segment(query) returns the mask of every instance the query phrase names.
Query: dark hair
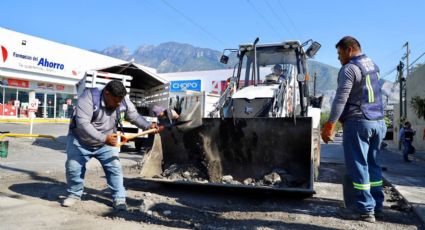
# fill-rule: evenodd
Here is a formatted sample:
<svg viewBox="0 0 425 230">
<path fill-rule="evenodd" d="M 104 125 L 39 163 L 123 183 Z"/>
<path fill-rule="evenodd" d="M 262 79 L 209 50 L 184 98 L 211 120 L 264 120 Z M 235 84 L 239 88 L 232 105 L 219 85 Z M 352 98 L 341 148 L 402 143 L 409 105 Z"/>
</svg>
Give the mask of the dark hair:
<svg viewBox="0 0 425 230">
<path fill-rule="evenodd" d="M 110 81 L 105 87 L 104 90 L 105 90 L 112 94 L 113 96 L 118 97 L 125 97 L 127 93 L 126 89 L 122 82 L 116 80 L 112 80 L 114 81 Z"/>
<path fill-rule="evenodd" d="M 361 50 L 361 46 L 357 39 L 353 38 L 355 37 L 348 36 L 344 36 L 335 46 L 336 48 L 340 48 L 344 50 L 348 49 L 349 47 L 356 48 L 360 50 Z"/>
</svg>

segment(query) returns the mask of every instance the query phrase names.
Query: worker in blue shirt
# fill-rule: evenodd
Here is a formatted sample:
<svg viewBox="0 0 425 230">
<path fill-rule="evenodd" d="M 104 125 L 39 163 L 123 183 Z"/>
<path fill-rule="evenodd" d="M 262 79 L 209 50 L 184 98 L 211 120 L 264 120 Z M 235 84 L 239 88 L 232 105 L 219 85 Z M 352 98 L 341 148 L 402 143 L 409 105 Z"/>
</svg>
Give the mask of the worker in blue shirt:
<svg viewBox="0 0 425 230">
<path fill-rule="evenodd" d="M 324 125 L 321 134 L 323 140 L 326 144 L 333 139 L 333 133 L 338 119 L 343 125 L 343 145 L 346 168 L 346 176 L 351 183 L 344 183 L 344 197 L 346 208 L 341 208 L 339 213 L 343 218 L 375 222 L 375 217 L 382 217 L 384 195 L 382 189 L 382 172 L 377 159 L 380 152 L 380 147 L 386 132 L 381 94 L 381 87 L 379 83 L 379 67 L 362 52 L 360 44 L 354 37 L 345 36 L 336 45 L 339 60 L 342 65 L 338 75 L 338 85 L 328 121 Z"/>
</svg>

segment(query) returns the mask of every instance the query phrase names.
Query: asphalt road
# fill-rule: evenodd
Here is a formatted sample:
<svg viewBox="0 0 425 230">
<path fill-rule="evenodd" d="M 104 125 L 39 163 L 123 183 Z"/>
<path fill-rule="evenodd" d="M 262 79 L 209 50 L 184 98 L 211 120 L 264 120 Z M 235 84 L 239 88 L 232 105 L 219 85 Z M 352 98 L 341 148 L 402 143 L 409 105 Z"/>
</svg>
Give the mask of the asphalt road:
<svg viewBox="0 0 425 230">
<path fill-rule="evenodd" d="M 110 208 L 111 201 L 102 171 L 95 160 L 90 161 L 85 186 L 86 192 L 80 205 L 70 208 L 60 207 L 60 202 L 65 193 L 64 163 L 66 159 L 65 148 L 65 138 L 67 131 L 67 124 L 35 124 L 34 133 L 52 135 L 58 137 L 56 142 L 47 139 L 9 138 L 9 156 L 0 160 L 0 229 L 79 229 L 83 228 L 96 229 L 139 229 L 143 228 L 162 229 L 176 228 L 195 229 L 424 229 L 423 224 L 412 211 L 402 209 L 403 199 L 390 187 L 386 187 L 385 217 L 374 224 L 356 221 L 342 220 L 337 213 L 338 208 L 342 203 L 342 188 L 340 182 L 344 170 L 342 148 L 338 138 L 333 144 L 320 146 L 322 163 L 319 180 L 315 185 L 316 194 L 312 198 L 303 199 L 267 194 L 249 194 L 245 192 L 227 193 L 219 190 L 211 191 L 196 188 L 159 186 L 155 184 L 141 182 L 138 178 L 137 165 L 142 156 L 130 146 L 120 155 L 122 163 L 125 167 L 125 184 L 127 191 L 129 210 L 124 213 L 116 213 Z M 2 124 L 0 126 L 0 131 L 27 133 L 30 127 L 26 124 Z"/>
</svg>

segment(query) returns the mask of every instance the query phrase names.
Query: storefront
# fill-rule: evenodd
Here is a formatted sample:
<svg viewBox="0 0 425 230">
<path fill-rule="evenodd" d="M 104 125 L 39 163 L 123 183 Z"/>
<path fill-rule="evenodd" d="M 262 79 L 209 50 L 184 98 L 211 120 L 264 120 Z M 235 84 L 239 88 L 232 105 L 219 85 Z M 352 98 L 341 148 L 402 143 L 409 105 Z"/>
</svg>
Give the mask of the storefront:
<svg viewBox="0 0 425 230">
<path fill-rule="evenodd" d="M 73 105 L 75 104 L 76 100 L 74 87 L 60 84 L 47 83 L 9 78 L 9 79 L 0 79 L 2 87 L 0 89 L 0 116 L 14 116 L 22 118 L 27 118 L 29 114 L 29 100 L 31 95 L 38 100 L 38 107 L 35 113 L 36 117 L 49 118 L 69 118 L 73 111 Z"/>
<path fill-rule="evenodd" d="M 8 30 L 0 27 L 0 46 L 1 50 L 0 63 L 0 117 L 20 117 L 25 118 L 29 116 L 29 111 L 34 111 L 36 117 L 43 118 L 68 118 L 72 114 L 74 106 L 76 102 L 76 93 L 75 84 L 83 77 L 85 72 L 89 70 L 126 63 L 125 61 L 113 58 L 66 45 L 24 34 Z"/>
</svg>

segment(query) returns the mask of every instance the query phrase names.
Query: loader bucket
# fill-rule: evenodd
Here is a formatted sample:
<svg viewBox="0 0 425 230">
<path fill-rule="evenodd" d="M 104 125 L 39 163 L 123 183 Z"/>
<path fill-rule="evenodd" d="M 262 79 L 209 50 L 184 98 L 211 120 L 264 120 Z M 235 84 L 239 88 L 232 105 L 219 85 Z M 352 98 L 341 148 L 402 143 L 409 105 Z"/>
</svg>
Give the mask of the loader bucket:
<svg viewBox="0 0 425 230">
<path fill-rule="evenodd" d="M 178 127 L 171 128 L 161 133 L 163 159 L 162 164 L 162 174 L 143 178 L 150 180 L 169 183 L 200 184 L 209 186 L 232 187 L 267 190 L 297 192 L 313 194 L 313 172 L 312 119 L 308 117 L 300 118 L 254 118 L 225 119 L 215 118 L 203 118 L 201 126 L 188 130 L 181 131 Z"/>
</svg>

